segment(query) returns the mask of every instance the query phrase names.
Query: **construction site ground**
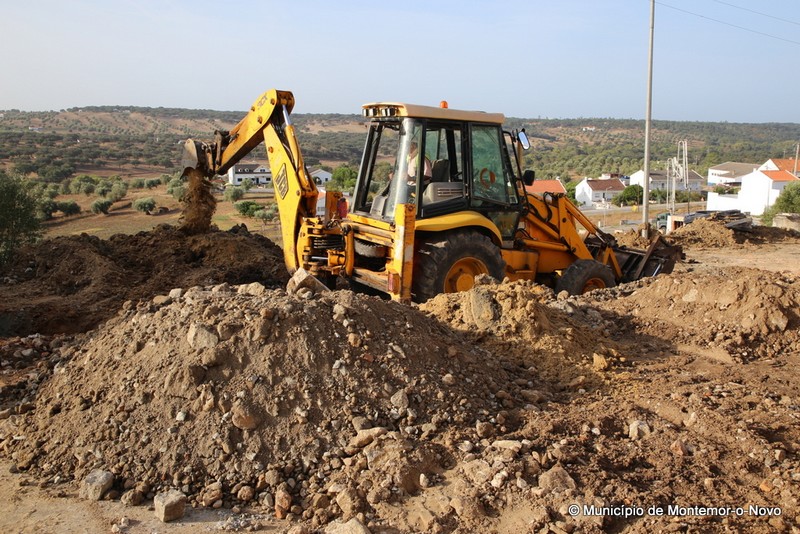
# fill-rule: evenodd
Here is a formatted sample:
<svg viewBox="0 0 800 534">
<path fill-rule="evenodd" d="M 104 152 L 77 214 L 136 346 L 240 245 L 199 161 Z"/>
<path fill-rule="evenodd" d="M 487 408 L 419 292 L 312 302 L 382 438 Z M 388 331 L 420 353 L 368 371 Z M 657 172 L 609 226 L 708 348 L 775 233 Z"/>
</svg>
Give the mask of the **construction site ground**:
<svg viewBox="0 0 800 534">
<path fill-rule="evenodd" d="M 483 280 L 468 292 L 439 296 L 422 305 L 405 305 L 343 290 L 328 292 L 311 287 L 287 294 L 282 252 L 270 241 L 242 227 L 189 236 L 170 226 L 104 240 L 85 235 L 54 238 L 23 250 L 0 277 L 0 532 L 386 532 L 797 532 L 800 527 L 800 380 L 800 234 L 766 228 L 738 234 L 711 221 L 698 220 L 671 235 L 687 255 L 672 273 L 572 298 L 532 283 Z M 185 494 L 187 511 L 182 518 L 165 524 L 155 517 L 154 497 L 172 488 Z M 100 500 L 89 499 L 91 472 L 109 471 L 112 483 Z M 639 247 L 641 238 L 633 231 L 618 237 L 622 243 Z"/>
</svg>

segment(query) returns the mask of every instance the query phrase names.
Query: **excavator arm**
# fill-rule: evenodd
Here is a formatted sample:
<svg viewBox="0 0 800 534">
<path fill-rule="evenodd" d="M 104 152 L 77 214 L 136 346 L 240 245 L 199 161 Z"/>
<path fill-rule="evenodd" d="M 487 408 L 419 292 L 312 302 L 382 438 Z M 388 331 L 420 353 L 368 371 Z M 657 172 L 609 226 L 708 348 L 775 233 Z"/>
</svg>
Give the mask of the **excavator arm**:
<svg viewBox="0 0 800 534">
<path fill-rule="evenodd" d="M 289 116 L 294 105 L 294 98 L 292 92 L 273 89 L 262 94 L 255 102 L 245 117 L 230 131 L 216 131 L 214 142 L 203 142 L 190 139 L 185 142 L 183 161 L 184 175 L 197 171 L 207 178 L 225 173 L 263 141 L 266 148 L 273 180 L 281 225 L 285 260 L 288 269 L 291 273 L 299 267 L 300 261 L 297 246 L 301 224 L 304 218 L 316 216 L 318 189 L 306 170 L 292 123 Z"/>
</svg>

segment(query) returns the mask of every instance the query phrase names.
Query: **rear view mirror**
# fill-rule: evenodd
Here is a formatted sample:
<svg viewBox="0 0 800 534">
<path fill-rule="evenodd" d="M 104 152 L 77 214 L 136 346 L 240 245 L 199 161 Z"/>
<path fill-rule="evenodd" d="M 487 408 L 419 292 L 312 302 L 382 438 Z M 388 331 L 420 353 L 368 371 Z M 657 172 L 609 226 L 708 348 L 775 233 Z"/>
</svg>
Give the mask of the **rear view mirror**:
<svg viewBox="0 0 800 534">
<path fill-rule="evenodd" d="M 528 186 L 532 185 L 535 180 L 535 171 L 529 169 L 523 172 L 522 179 L 524 185 Z"/>
<path fill-rule="evenodd" d="M 518 138 L 520 142 L 523 149 L 528 150 L 530 147 L 530 143 L 525 132 L 524 127 L 518 134 Z"/>
</svg>

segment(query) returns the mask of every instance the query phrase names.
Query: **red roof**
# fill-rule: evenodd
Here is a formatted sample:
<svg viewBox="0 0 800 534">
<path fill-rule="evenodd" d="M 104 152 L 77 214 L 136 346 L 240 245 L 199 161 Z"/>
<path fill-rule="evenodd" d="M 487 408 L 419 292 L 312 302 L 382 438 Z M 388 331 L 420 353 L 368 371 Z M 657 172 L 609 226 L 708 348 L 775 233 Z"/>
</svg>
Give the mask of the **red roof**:
<svg viewBox="0 0 800 534">
<path fill-rule="evenodd" d="M 776 182 L 785 182 L 797 180 L 799 179 L 788 171 L 784 170 L 779 170 L 777 171 L 760 171 L 765 175 L 773 181 Z M 777 161 L 776 159 L 772 161 Z"/>
<path fill-rule="evenodd" d="M 789 159 L 772 159 L 771 161 L 775 164 L 778 169 L 783 171 L 794 172 L 796 160 L 793 158 Z M 797 165 L 797 168 L 800 169 L 800 165 Z"/>
<path fill-rule="evenodd" d="M 552 179 L 554 180 L 540 180 L 538 179 L 534 181 L 532 185 L 524 187 L 528 193 L 566 193 L 566 190 L 560 180 Z"/>
</svg>

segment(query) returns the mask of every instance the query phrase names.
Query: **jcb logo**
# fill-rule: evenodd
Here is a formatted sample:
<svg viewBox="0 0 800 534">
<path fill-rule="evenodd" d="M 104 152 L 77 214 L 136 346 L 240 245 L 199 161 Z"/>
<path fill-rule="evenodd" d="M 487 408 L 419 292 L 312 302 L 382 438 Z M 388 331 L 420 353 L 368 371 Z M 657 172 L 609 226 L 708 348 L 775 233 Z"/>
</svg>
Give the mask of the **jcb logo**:
<svg viewBox="0 0 800 534">
<path fill-rule="evenodd" d="M 285 198 L 289 188 L 288 184 L 286 168 L 286 163 L 281 168 L 279 173 L 274 181 L 281 199 Z"/>
</svg>

